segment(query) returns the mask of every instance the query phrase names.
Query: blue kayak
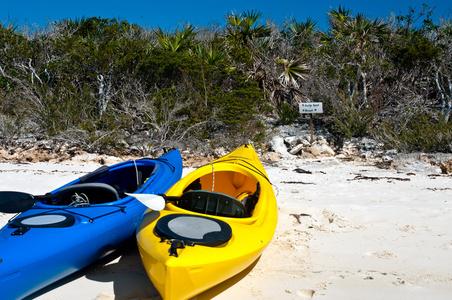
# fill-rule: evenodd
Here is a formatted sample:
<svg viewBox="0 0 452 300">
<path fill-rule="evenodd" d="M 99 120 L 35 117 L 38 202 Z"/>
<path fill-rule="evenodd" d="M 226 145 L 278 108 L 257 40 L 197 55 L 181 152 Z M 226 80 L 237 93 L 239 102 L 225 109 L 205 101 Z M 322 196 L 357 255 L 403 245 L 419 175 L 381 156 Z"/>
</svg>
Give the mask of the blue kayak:
<svg viewBox="0 0 452 300">
<path fill-rule="evenodd" d="M 160 194 L 165 192 L 182 176 L 182 160 L 179 150 L 175 149 L 156 159 L 144 159 L 128 161 L 110 166 L 104 166 L 43 196 L 36 196 L 31 208 L 23 212 L 12 220 L 0 230 L 0 298 L 6 300 L 23 298 L 83 268 L 118 249 L 132 238 L 144 212 L 147 207 L 126 193 L 139 194 Z M 4 192 L 4 201 L 15 200 L 16 192 Z"/>
</svg>

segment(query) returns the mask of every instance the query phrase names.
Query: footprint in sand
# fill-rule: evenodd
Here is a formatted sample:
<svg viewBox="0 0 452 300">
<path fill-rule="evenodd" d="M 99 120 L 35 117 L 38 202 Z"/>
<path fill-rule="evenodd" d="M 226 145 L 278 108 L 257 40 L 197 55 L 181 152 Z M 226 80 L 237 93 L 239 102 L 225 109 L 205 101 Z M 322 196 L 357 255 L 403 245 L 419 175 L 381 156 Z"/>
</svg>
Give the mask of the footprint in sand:
<svg viewBox="0 0 452 300">
<path fill-rule="evenodd" d="M 398 256 L 394 254 L 386 251 L 378 251 L 374 252 L 369 252 L 365 254 L 369 255 L 373 255 L 379 258 L 384 259 L 389 259 L 397 257 Z"/>
<path fill-rule="evenodd" d="M 296 295 L 301 296 L 299 297 L 303 300 L 311 300 L 315 292 L 314 290 L 306 289 L 301 289 L 296 292 Z"/>
<path fill-rule="evenodd" d="M 403 232 L 415 233 L 417 231 L 416 227 L 415 227 L 411 225 L 404 225 L 406 226 L 402 226 L 397 229 Z"/>
<path fill-rule="evenodd" d="M 452 241 L 448 241 L 450 242 L 443 244 L 442 248 L 445 250 L 452 250 Z"/>
</svg>

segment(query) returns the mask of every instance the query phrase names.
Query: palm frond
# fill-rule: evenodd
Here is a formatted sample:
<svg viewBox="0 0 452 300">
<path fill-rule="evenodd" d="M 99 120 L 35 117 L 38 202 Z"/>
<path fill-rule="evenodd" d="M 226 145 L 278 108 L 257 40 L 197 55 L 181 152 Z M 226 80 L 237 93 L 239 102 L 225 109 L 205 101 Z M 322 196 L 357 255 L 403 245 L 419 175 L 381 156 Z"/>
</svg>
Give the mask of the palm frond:
<svg viewBox="0 0 452 300">
<path fill-rule="evenodd" d="M 175 52 L 177 52 L 184 48 L 188 47 L 193 37 L 197 34 L 193 25 L 186 26 L 182 31 L 177 30 L 172 34 L 166 33 L 160 28 L 156 31 L 157 39 L 158 44 L 165 50 Z"/>
<path fill-rule="evenodd" d="M 276 61 L 278 64 L 283 65 L 284 70 L 283 71 L 279 78 L 282 85 L 287 86 L 292 85 L 297 88 L 300 86 L 297 80 L 306 80 L 309 73 L 309 69 L 307 65 L 303 63 L 300 59 L 292 60 L 282 59 L 278 58 Z"/>
</svg>

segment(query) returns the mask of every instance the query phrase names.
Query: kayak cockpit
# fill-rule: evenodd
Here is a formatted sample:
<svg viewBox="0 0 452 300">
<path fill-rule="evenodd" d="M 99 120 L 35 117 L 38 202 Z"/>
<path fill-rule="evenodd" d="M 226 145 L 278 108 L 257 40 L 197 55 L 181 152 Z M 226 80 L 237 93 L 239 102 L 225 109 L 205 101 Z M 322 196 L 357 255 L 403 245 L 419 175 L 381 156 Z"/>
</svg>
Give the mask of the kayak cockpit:
<svg viewBox="0 0 452 300">
<path fill-rule="evenodd" d="M 185 192 L 179 199 L 178 206 L 181 208 L 195 212 L 210 215 L 241 218 L 248 215 L 245 205 L 238 200 L 228 195 L 209 191 L 197 190 Z"/>
<path fill-rule="evenodd" d="M 220 171 L 202 176 L 191 183 L 185 188 L 183 193 L 178 199 L 175 205 L 180 208 L 199 213 L 210 215 L 226 217 L 241 218 L 250 217 L 259 198 L 260 190 L 260 184 L 242 173 L 230 171 Z"/>
<path fill-rule="evenodd" d="M 119 195 L 116 189 L 109 185 L 104 183 L 84 183 L 68 186 L 61 189 L 56 196 L 55 203 L 59 205 L 68 205 L 76 207 L 87 206 L 91 204 L 100 204 L 104 203 L 113 202 L 119 200 Z"/>
<path fill-rule="evenodd" d="M 110 168 L 107 166 L 103 166 L 94 171 L 79 178 L 78 182 L 73 183 L 48 194 L 48 199 L 42 199 L 42 203 L 50 205 L 81 207 L 96 204 L 103 204 L 117 201 L 122 198 L 126 197 L 126 193 L 133 193 L 142 188 L 144 188 L 146 180 L 155 175 L 158 169 L 158 164 L 153 163 L 151 164 L 148 163 L 144 164 L 141 160 L 128 162 L 125 166 L 118 168 Z"/>
</svg>

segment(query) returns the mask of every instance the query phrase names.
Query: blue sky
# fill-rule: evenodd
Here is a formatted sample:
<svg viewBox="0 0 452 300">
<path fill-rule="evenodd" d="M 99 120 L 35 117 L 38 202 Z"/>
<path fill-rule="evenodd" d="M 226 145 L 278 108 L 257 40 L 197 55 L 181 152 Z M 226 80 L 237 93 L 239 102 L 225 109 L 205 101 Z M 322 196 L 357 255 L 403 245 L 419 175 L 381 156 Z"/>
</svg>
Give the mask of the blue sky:
<svg viewBox="0 0 452 300">
<path fill-rule="evenodd" d="M 326 13 L 331 7 L 336 8 L 340 5 L 353 10 L 353 13 L 362 13 L 371 18 L 384 18 L 392 14 L 407 13 L 410 6 L 421 10 L 423 2 L 435 8 L 433 18 L 436 23 L 440 17 L 452 20 L 452 0 L 420 1 L 415 0 L 407 1 L 403 0 L 357 1 L 283 0 L 268 0 L 252 1 L 246 0 L 210 1 L 148 0 L 93 0 L 89 1 L 83 0 L 72 1 L 64 0 L 57 1 L 51 0 L 0 0 L 0 21 L 12 21 L 21 26 L 25 23 L 29 25 L 36 24 L 42 28 L 48 21 L 86 17 L 117 18 L 143 26 L 158 27 L 165 29 L 172 29 L 187 21 L 194 25 L 205 26 L 216 23 L 221 25 L 225 25 L 224 18 L 226 14 L 234 11 L 238 13 L 252 9 L 262 12 L 262 16 L 279 22 L 283 22 L 292 17 L 304 22 L 308 17 L 318 21 L 318 25 L 323 29 L 327 29 L 327 17 Z"/>
</svg>

